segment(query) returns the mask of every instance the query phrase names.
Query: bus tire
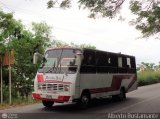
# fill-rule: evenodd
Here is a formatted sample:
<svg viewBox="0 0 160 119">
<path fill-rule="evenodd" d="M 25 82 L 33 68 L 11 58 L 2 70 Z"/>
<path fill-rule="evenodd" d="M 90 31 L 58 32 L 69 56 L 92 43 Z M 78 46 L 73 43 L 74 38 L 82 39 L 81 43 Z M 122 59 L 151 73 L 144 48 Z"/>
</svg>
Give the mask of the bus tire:
<svg viewBox="0 0 160 119">
<path fill-rule="evenodd" d="M 126 93 L 125 88 L 121 88 L 120 93 L 118 96 L 119 97 L 119 101 L 120 99 L 121 101 L 126 99 Z"/>
<path fill-rule="evenodd" d="M 54 102 L 52 101 L 48 101 L 42 100 L 42 103 L 45 107 L 50 108 L 53 106 Z"/>
<path fill-rule="evenodd" d="M 119 95 L 112 95 L 112 100 L 117 101 L 119 97 Z"/>
<path fill-rule="evenodd" d="M 91 99 L 90 94 L 89 92 L 83 92 L 80 99 L 80 107 L 85 108 L 87 108 L 90 104 Z"/>
</svg>

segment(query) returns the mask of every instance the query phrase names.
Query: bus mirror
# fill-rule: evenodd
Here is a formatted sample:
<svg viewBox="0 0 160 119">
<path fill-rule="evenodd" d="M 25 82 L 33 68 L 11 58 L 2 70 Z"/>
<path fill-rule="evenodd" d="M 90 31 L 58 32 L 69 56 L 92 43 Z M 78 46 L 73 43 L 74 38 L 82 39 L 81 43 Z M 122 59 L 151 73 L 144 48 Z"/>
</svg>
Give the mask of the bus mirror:
<svg viewBox="0 0 160 119">
<path fill-rule="evenodd" d="M 78 52 L 77 51 L 76 55 L 82 55 L 82 53 Z"/>
<path fill-rule="evenodd" d="M 47 61 L 45 57 L 43 57 L 43 62 L 46 62 Z"/>
<path fill-rule="evenodd" d="M 35 54 L 34 52 L 33 60 L 33 64 L 37 64 L 37 63 L 42 61 L 43 59 L 43 55 L 37 52 Z"/>
</svg>

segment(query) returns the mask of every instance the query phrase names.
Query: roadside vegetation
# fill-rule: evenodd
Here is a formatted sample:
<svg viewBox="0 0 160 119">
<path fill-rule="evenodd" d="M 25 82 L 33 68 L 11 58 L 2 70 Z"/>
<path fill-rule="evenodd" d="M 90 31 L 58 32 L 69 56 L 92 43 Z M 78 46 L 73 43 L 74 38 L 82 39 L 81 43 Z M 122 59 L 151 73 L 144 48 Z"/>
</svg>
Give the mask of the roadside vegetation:
<svg viewBox="0 0 160 119">
<path fill-rule="evenodd" d="M 143 62 L 138 66 L 137 71 L 138 85 L 141 86 L 152 84 L 156 83 L 160 83 L 160 62 L 159 65 L 155 65 L 154 63 L 145 63 Z"/>
<path fill-rule="evenodd" d="M 5 100 L 3 104 L 0 104 L 0 110 L 1 110 L 9 108 L 22 106 L 27 105 L 38 103 L 40 102 L 40 101 L 33 99 L 30 95 L 27 99 L 20 97 L 12 99 L 12 104 L 8 104 L 7 100 L 6 102 Z"/>
</svg>

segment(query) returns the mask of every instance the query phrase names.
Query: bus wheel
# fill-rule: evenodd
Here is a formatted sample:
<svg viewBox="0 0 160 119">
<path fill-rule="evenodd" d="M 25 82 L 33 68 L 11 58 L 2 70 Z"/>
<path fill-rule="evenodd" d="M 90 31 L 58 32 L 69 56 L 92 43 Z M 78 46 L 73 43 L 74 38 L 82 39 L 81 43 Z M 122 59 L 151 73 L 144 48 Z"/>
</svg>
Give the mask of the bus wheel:
<svg viewBox="0 0 160 119">
<path fill-rule="evenodd" d="M 91 98 L 90 99 L 90 94 L 86 92 L 85 92 L 83 93 L 82 93 L 80 101 L 80 106 L 83 108 L 87 108 L 89 106 Z"/>
<path fill-rule="evenodd" d="M 54 102 L 52 101 L 44 101 L 43 99 L 42 104 L 46 107 L 51 108 L 53 106 Z"/>
<path fill-rule="evenodd" d="M 121 88 L 119 96 L 119 100 L 125 100 L 126 99 L 126 95 L 125 88 Z"/>
</svg>

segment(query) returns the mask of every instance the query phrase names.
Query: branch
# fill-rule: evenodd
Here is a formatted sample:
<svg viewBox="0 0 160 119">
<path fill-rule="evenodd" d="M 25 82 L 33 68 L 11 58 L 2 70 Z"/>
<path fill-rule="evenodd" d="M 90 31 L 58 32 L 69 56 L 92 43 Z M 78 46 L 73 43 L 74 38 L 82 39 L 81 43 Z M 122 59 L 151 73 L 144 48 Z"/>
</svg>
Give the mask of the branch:
<svg viewBox="0 0 160 119">
<path fill-rule="evenodd" d="M 117 0 L 115 8 L 113 11 L 113 12 L 117 12 L 115 11 L 123 4 L 125 0 Z M 119 3 L 119 4 L 118 5 L 118 3 Z"/>
<path fill-rule="evenodd" d="M 148 12 L 151 7 L 154 1 L 155 0 L 151 0 L 151 2 L 144 8 L 147 9 Z"/>
</svg>

